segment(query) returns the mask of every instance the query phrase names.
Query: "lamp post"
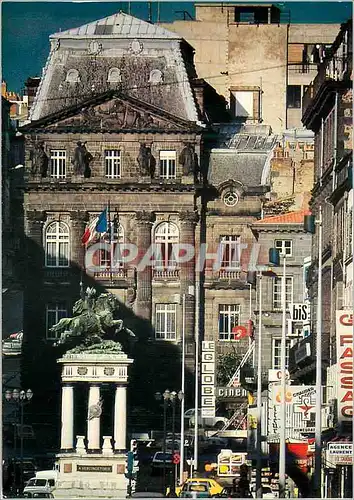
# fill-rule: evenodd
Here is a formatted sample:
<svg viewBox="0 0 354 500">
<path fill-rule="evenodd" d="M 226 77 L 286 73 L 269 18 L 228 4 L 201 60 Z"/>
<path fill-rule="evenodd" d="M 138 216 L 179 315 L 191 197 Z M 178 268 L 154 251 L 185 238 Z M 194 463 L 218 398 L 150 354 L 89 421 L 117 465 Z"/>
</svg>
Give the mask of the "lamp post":
<svg viewBox="0 0 354 500">
<path fill-rule="evenodd" d="M 163 399 L 163 494 L 165 494 L 166 486 L 165 482 L 166 466 L 166 445 L 167 423 L 167 410 L 168 402 L 170 398 L 170 392 L 167 388 L 162 395 L 160 392 L 155 393 L 155 400 L 159 400 Z"/>
<path fill-rule="evenodd" d="M 283 270 L 281 288 L 282 318 L 281 352 L 281 386 L 280 425 L 279 448 L 279 498 L 285 498 L 286 484 L 286 479 L 285 475 L 286 469 L 286 400 L 285 396 L 286 394 L 286 255 L 285 250 L 280 254 L 279 250 L 275 248 L 271 248 L 269 252 L 269 261 L 276 265 L 280 265 L 280 255 L 283 259 Z"/>
<path fill-rule="evenodd" d="M 256 453 L 257 457 L 256 474 L 256 497 L 261 499 L 262 495 L 261 481 L 262 459 L 262 448 L 261 443 L 262 433 L 261 424 L 262 402 L 262 371 L 261 373 L 262 365 L 262 274 L 261 271 L 258 275 L 259 279 L 259 285 L 258 289 L 259 301 L 258 330 L 258 339 L 257 362 L 257 416 Z M 257 275 L 255 271 L 247 273 L 247 281 L 250 286 L 250 292 L 252 285 L 256 287 L 257 281 Z"/>
<path fill-rule="evenodd" d="M 179 482 L 181 485 L 183 481 L 184 463 L 184 452 L 185 430 L 185 418 L 184 420 L 185 406 L 184 396 L 185 392 L 185 304 L 186 296 L 187 295 L 183 294 L 182 299 L 182 367 L 181 386 L 181 390 L 180 392 L 183 396 L 181 400 L 181 423 L 180 421 L 181 429 L 181 435 L 180 458 L 180 469 Z"/>
<path fill-rule="evenodd" d="M 24 437 L 23 433 L 24 417 L 24 405 L 32 399 L 33 393 L 31 389 L 28 389 L 27 391 L 16 389 L 11 390 L 5 390 L 5 398 L 7 402 L 13 401 L 20 406 L 20 411 L 20 489 L 23 485 L 23 441 Z M 16 465 L 15 463 L 14 470 L 14 480 L 16 480 Z M 15 487 L 17 486 L 15 481 Z M 16 436 L 16 429 L 15 434 Z"/>
<path fill-rule="evenodd" d="M 184 455 L 185 457 L 184 450 L 185 439 L 184 428 L 184 398 L 185 394 L 184 394 L 183 390 L 180 390 L 177 395 L 179 400 L 181 404 L 181 430 L 180 451 L 180 459 L 179 480 L 180 486 L 183 482 L 184 476 L 183 477 L 184 469 Z M 182 427 L 182 423 L 183 421 L 183 425 Z M 182 433 L 182 429 L 183 427 L 183 431 Z"/>
<path fill-rule="evenodd" d="M 316 224 L 318 227 L 318 274 L 317 293 L 316 326 L 316 394 L 315 417 L 315 460 L 314 483 L 314 488 L 316 497 L 321 498 L 322 453 L 322 441 L 321 437 L 322 431 L 321 419 L 322 397 L 322 229 L 322 206 L 319 204 L 318 219 L 316 220 L 314 215 L 308 215 L 304 217 L 304 230 L 312 234 L 316 233 Z"/>
</svg>

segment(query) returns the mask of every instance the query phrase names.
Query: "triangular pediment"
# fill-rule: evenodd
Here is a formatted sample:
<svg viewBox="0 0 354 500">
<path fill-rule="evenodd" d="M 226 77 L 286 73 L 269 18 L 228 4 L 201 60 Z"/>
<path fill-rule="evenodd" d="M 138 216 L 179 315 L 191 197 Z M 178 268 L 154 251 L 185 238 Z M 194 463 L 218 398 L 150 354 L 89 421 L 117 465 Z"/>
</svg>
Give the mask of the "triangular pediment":
<svg viewBox="0 0 354 500">
<path fill-rule="evenodd" d="M 181 37 L 175 33 L 168 30 L 156 24 L 150 23 L 120 11 L 110 16 L 73 28 L 53 34 L 50 38 L 56 38 L 60 39 L 68 37 L 72 38 L 76 36 L 83 37 L 98 38 L 102 36 L 118 37 L 140 39 L 180 39 Z"/>
<path fill-rule="evenodd" d="M 126 132 L 134 131 L 138 132 L 159 131 L 195 131 L 200 129 L 195 123 L 182 119 L 156 107 L 129 96 L 124 96 L 115 92 L 109 92 L 81 103 L 31 123 L 23 127 L 23 131 L 37 130 L 68 132 Z"/>
</svg>

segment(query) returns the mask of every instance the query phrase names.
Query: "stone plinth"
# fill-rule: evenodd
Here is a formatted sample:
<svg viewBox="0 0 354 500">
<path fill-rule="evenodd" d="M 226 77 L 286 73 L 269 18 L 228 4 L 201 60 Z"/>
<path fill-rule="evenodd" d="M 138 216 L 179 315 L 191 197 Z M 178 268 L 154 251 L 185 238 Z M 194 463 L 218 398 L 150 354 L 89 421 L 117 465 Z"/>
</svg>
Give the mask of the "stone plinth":
<svg viewBox="0 0 354 500">
<path fill-rule="evenodd" d="M 56 488 L 53 492 L 54 498 L 125 498 L 127 494 L 128 481 L 124 474 L 127 454 L 123 453 L 111 455 L 97 454 L 90 454 L 80 455 L 76 453 L 57 454 L 60 469 Z"/>
<path fill-rule="evenodd" d="M 126 392 L 128 381 L 128 366 L 134 361 L 122 352 L 99 352 L 98 348 L 93 352 L 68 353 L 58 360 L 62 367 L 62 401 L 61 452 L 57 455 L 59 470 L 57 486 L 53 493 L 56 498 L 82 498 L 86 497 L 107 498 L 125 498 L 127 493 L 127 481 L 125 477 L 126 451 Z M 75 402 L 75 384 L 86 382 L 88 395 L 87 422 L 87 432 L 85 436 L 76 436 L 74 426 Z M 112 425 L 114 436 L 100 435 L 100 417 L 103 412 L 108 412 L 112 417 Z M 101 393 L 101 387 L 102 383 L 111 385 L 115 395 L 113 409 L 105 406 Z"/>
</svg>

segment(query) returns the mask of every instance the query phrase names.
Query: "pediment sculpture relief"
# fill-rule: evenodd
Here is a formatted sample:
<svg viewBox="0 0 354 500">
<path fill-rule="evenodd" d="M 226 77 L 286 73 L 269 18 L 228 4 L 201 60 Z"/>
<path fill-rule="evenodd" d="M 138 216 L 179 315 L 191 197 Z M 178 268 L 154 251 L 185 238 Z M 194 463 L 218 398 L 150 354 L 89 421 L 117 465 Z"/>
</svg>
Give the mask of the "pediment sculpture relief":
<svg viewBox="0 0 354 500">
<path fill-rule="evenodd" d="M 67 118 L 47 128 L 66 127 L 75 127 L 96 128 L 111 130 L 124 129 L 135 129 L 139 130 L 150 129 L 178 129 L 179 127 L 167 119 L 160 118 L 152 115 L 148 112 L 142 109 L 137 109 L 129 104 L 119 99 L 115 99 L 100 105 L 83 107 L 78 115 Z"/>
</svg>

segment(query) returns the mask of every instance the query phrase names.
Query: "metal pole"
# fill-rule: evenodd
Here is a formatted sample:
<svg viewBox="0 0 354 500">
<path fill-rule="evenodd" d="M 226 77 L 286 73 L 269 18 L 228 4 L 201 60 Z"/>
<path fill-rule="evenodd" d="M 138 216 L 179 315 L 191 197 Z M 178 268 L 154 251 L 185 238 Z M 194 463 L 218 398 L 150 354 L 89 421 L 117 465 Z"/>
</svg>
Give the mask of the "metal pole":
<svg viewBox="0 0 354 500">
<path fill-rule="evenodd" d="M 197 278 L 196 280 L 195 297 L 196 297 L 195 310 L 196 315 L 195 322 L 195 411 L 194 434 L 194 449 L 193 470 L 197 472 L 198 466 L 198 436 L 199 406 L 198 402 L 199 394 L 199 381 L 198 377 L 199 355 L 199 311 L 200 289 L 199 270 L 196 274 Z"/>
<path fill-rule="evenodd" d="M 176 395 L 172 400 L 172 456 L 174 456 L 175 450 L 175 415 L 176 399 Z M 175 469 L 173 466 L 172 471 L 172 481 L 171 488 L 170 490 L 173 495 L 175 494 Z"/>
<path fill-rule="evenodd" d="M 181 386 L 182 397 L 181 402 L 181 438 L 180 455 L 179 484 L 183 484 L 184 462 L 184 453 L 185 431 L 185 421 L 184 417 L 185 409 L 185 301 L 186 297 L 183 293 L 182 300 L 182 363 Z"/>
<path fill-rule="evenodd" d="M 163 493 L 165 496 L 166 490 L 166 477 L 165 479 L 166 473 L 166 462 L 165 458 L 166 452 L 166 440 L 167 420 L 167 401 L 164 397 L 163 406 Z"/>
<path fill-rule="evenodd" d="M 14 470 L 14 475 L 13 480 L 14 478 L 14 483 L 12 488 L 16 493 L 17 485 L 17 465 L 16 461 L 17 453 L 17 435 L 18 423 L 17 425 L 18 419 L 18 407 L 16 402 L 15 413 L 14 436 L 14 457 L 13 461 L 14 467 L 13 472 Z"/>
<path fill-rule="evenodd" d="M 322 397 L 322 207 L 320 204 L 319 209 L 319 217 L 317 223 L 319 229 L 318 234 L 318 280 L 317 303 L 316 334 L 316 393 L 315 416 L 315 463 L 314 480 L 315 495 L 317 498 L 321 498 L 321 456 L 322 452 L 321 431 L 321 419 Z"/>
<path fill-rule="evenodd" d="M 352 235 L 352 256 L 354 256 L 354 165 L 353 163 L 351 172 L 352 178 L 352 184 L 351 188 L 352 192 L 351 200 L 352 220 L 352 229 L 351 227 Z M 353 399 L 353 403 L 352 426 L 352 464 L 353 462 L 352 469 L 352 497 L 354 497 L 354 397 Z M 352 301 L 352 312 L 354 312 L 354 270 L 352 267 L 352 274 L 351 278 L 352 282 L 352 298 L 351 303 Z M 353 349 L 352 347 L 353 355 L 352 367 L 353 375 L 353 390 L 354 388 L 354 320 L 353 323 L 353 327 L 352 331 L 353 341 Z"/>
<path fill-rule="evenodd" d="M 23 431 L 24 413 L 24 409 L 23 411 L 24 405 L 24 401 L 20 400 L 21 415 L 20 426 L 20 433 L 21 431 L 20 438 L 20 488 L 22 491 L 23 485 Z"/>
<path fill-rule="evenodd" d="M 281 349 L 281 394 L 280 417 L 280 429 L 279 452 L 279 498 L 285 498 L 286 480 L 285 476 L 286 466 L 286 387 L 286 256 L 284 250 L 283 257 L 283 265 L 282 288 L 282 326 Z"/>
<path fill-rule="evenodd" d="M 257 434 L 256 449 L 257 457 L 256 480 L 256 498 L 262 498 L 261 478 L 262 466 L 262 448 L 261 444 L 262 434 L 261 422 L 262 402 L 262 273 L 259 273 L 259 320 L 258 324 L 259 328 L 258 338 L 258 342 L 257 371 L 258 369 L 257 378 Z"/>
</svg>

